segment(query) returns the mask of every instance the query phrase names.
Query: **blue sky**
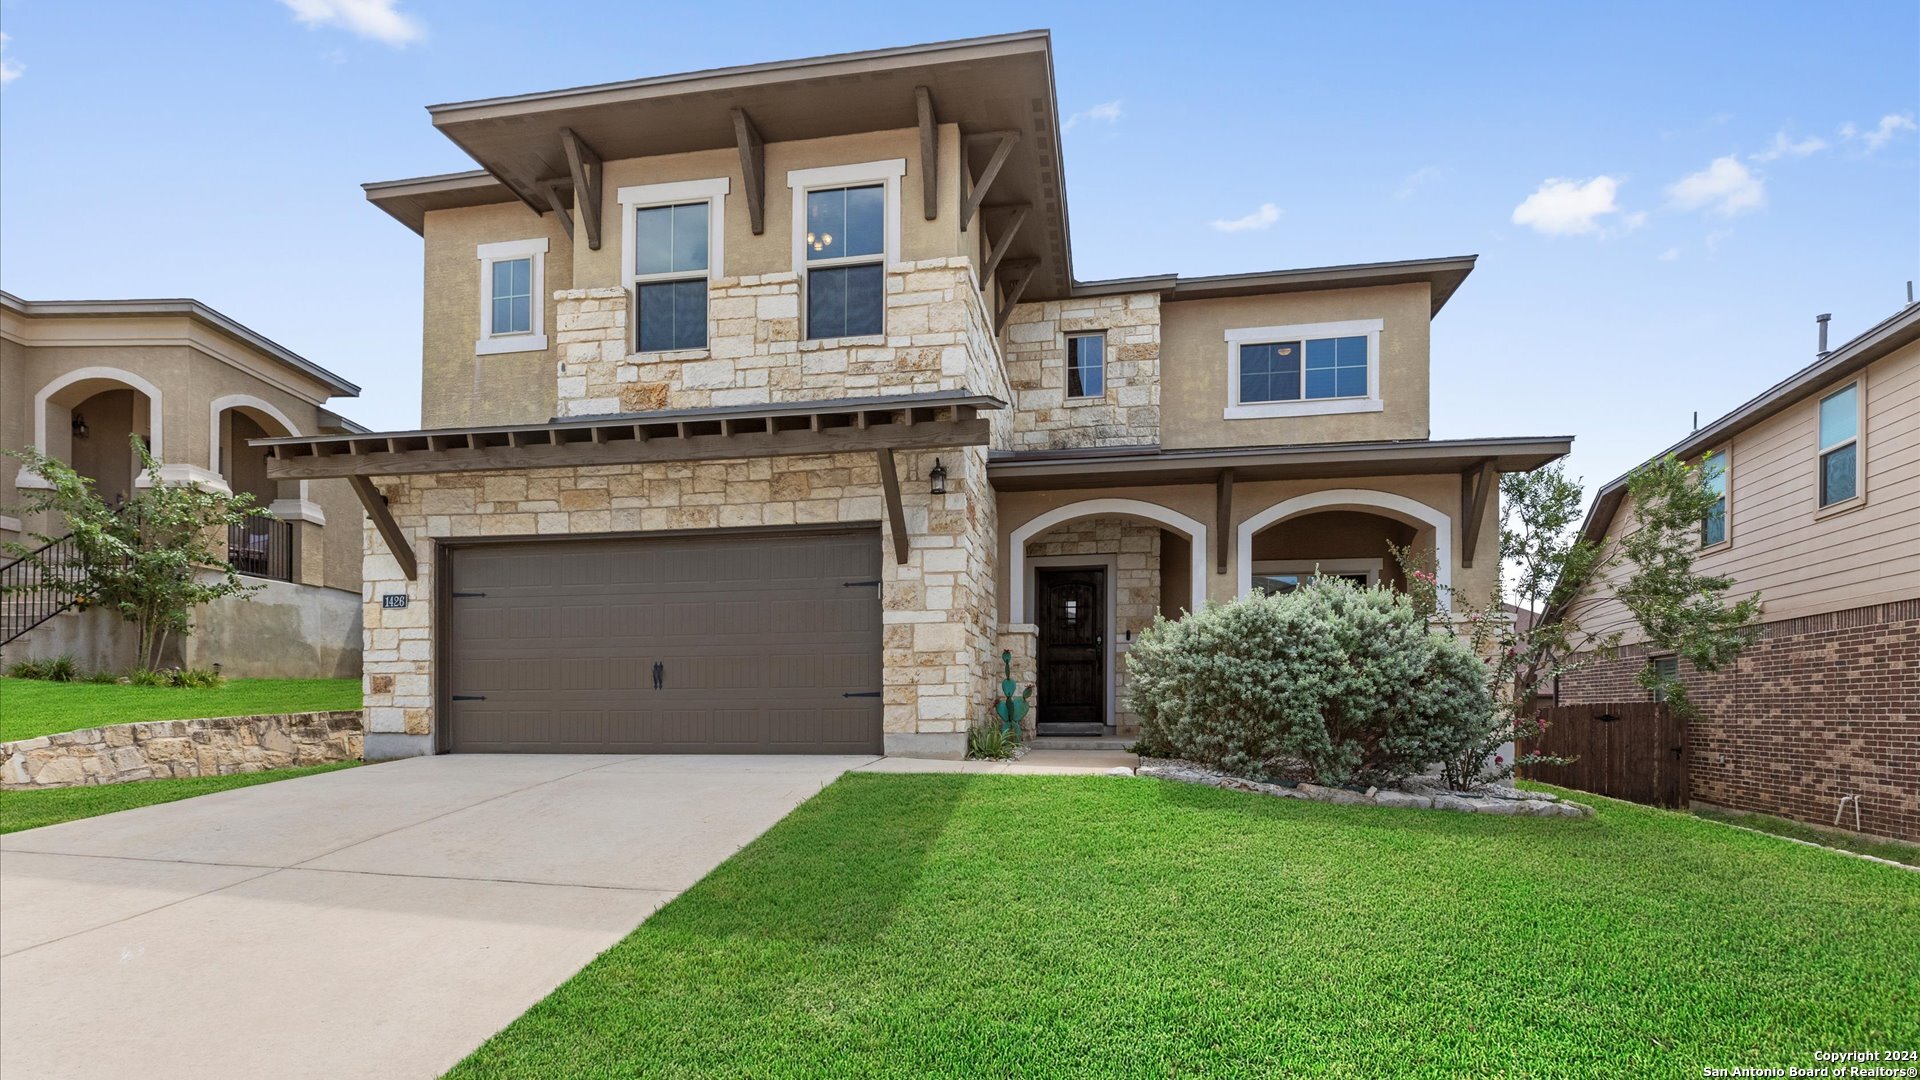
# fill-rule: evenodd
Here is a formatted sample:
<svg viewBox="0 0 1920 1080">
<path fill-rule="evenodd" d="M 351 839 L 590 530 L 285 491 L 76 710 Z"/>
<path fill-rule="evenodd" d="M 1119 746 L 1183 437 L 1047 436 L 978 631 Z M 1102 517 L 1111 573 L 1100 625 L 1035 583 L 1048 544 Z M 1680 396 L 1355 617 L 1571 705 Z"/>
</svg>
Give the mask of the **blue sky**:
<svg viewBox="0 0 1920 1080">
<path fill-rule="evenodd" d="M 1470 15 L 1436 4 L 1086 5 L 793 5 L 539 4 L 428 0 L 250 0 L 185 4 L 0 0 L 0 287 L 26 297 L 195 296 L 366 387 L 340 410 L 376 428 L 414 427 L 419 417 L 420 241 L 362 200 L 360 182 L 471 168 L 471 162 L 429 126 L 425 104 L 702 68 L 1041 27 L 1054 31 L 1077 272 L 1082 279 L 1159 272 L 1202 274 L 1476 252 L 1481 264 L 1434 325 L 1433 436 L 1576 434 L 1575 470 L 1597 485 L 1739 402 L 1813 358 L 1816 313 L 1832 311 L 1836 343 L 1894 312 L 1920 267 L 1920 7 L 1912 3 L 1476 5 Z"/>
</svg>

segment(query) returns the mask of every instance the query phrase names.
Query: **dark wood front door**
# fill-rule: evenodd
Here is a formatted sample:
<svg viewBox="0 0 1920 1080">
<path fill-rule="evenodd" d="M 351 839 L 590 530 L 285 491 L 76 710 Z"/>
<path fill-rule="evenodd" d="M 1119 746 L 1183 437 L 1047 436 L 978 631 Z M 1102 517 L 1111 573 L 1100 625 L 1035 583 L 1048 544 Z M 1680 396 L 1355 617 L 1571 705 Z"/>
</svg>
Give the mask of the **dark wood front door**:
<svg viewBox="0 0 1920 1080">
<path fill-rule="evenodd" d="M 1106 730 L 1106 572 L 1105 568 L 1035 569 L 1035 597 L 1038 632 L 1036 731 L 1042 735 L 1100 735 Z"/>
</svg>

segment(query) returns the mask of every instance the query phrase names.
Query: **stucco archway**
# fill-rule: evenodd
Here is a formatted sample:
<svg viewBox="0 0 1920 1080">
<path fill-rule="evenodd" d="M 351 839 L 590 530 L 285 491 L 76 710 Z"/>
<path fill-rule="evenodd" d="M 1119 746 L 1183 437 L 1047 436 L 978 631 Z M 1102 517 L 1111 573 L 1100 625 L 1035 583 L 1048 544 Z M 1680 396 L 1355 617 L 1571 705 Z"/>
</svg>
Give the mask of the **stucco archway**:
<svg viewBox="0 0 1920 1080">
<path fill-rule="evenodd" d="M 1300 495 L 1273 505 L 1242 522 L 1237 531 L 1237 596 L 1247 596 L 1252 590 L 1254 537 L 1263 529 L 1292 517 L 1315 512 L 1352 509 L 1382 514 L 1433 530 L 1438 577 L 1443 604 L 1452 582 L 1451 569 L 1455 559 L 1452 537 L 1452 523 L 1448 515 L 1426 504 L 1399 494 L 1368 489 L 1331 489 Z"/>
<path fill-rule="evenodd" d="M 1130 517 L 1154 522 L 1181 533 L 1188 538 L 1191 551 L 1191 599 L 1188 611 L 1196 611 L 1204 607 L 1206 597 L 1208 528 L 1204 523 L 1162 505 L 1134 499 L 1102 498 L 1081 501 L 1056 508 L 1039 515 L 1016 528 L 1010 536 L 1008 584 L 1009 594 L 1005 617 L 1009 623 L 1026 621 L 1027 541 L 1053 526 L 1078 519 L 1107 516 Z"/>
<path fill-rule="evenodd" d="M 232 409 L 239 409 L 249 413 L 256 422 L 263 419 L 271 421 L 271 425 L 263 424 L 263 430 L 278 437 L 298 437 L 304 434 L 284 412 L 270 403 L 256 396 L 245 394 L 230 394 L 215 399 L 210 403 L 208 447 L 209 451 L 208 470 L 216 476 L 223 475 L 221 452 L 225 445 L 222 420 L 223 414 Z M 303 508 L 310 506 L 309 480 L 302 479 L 297 483 L 298 499 Z M 238 452 L 242 447 L 237 445 L 228 449 Z M 282 430 L 273 431 L 274 425 Z"/>
<path fill-rule="evenodd" d="M 137 391 L 147 398 L 149 406 L 149 426 L 148 449 L 155 459 L 164 462 L 163 395 L 157 386 L 140 375 L 118 368 L 97 366 L 77 369 L 51 380 L 37 392 L 34 399 L 34 448 L 43 454 L 48 453 L 48 410 L 50 405 L 69 405 L 108 387 L 94 384 L 116 384 Z"/>
</svg>

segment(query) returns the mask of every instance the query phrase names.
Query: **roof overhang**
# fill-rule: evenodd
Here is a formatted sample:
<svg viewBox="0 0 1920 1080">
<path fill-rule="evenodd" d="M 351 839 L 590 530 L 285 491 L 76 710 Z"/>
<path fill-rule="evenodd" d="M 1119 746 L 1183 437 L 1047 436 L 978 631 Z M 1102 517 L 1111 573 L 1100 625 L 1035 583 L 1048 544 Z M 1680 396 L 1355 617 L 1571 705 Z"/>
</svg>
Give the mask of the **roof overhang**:
<svg viewBox="0 0 1920 1080">
<path fill-rule="evenodd" d="M 471 171 L 407 179 L 366 183 L 361 186 L 368 200 L 417 234 L 424 235 L 425 215 L 431 211 L 519 201 L 515 193 L 485 170 Z"/>
<path fill-rule="evenodd" d="M 1166 451 L 1157 447 L 1025 452 L 994 456 L 989 463 L 988 475 L 995 489 L 1008 491 L 1214 482 L 1229 469 L 1235 482 L 1403 475 L 1465 474 L 1489 466 L 1501 473 L 1532 471 L 1571 451 L 1571 435 L 1467 440 L 1418 440 Z"/>
<path fill-rule="evenodd" d="M 930 90 L 935 121 L 958 124 L 964 136 L 1011 132 L 1018 136 L 990 191 L 994 205 L 1030 204 L 1032 211 L 1008 253 L 1011 261 L 1038 260 L 1039 269 L 1026 290 L 1031 298 L 1058 298 L 1071 290 L 1066 201 L 1049 35 L 1042 30 L 904 47 L 717 69 L 428 107 L 435 126 L 531 209 L 543 213 L 551 207 L 550 191 L 572 175 L 562 132 L 569 132 L 603 161 L 739 147 L 733 110 L 742 110 L 765 142 L 797 141 L 919 126 L 916 87 Z M 414 212 L 401 199 L 479 198 L 479 185 L 460 177 L 457 190 L 383 193 L 396 217 Z M 995 154 L 996 141 L 969 148 L 977 171 Z"/>
<path fill-rule="evenodd" d="M 31 301 L 0 291 L 0 308 L 31 318 L 113 318 L 178 316 L 197 322 L 318 383 L 332 392 L 330 396 L 358 397 L 360 387 L 297 354 L 205 304 L 189 298 Z"/>
<path fill-rule="evenodd" d="M 1074 283 L 1073 296 L 1095 296 L 1157 291 L 1165 302 L 1420 283 L 1430 285 L 1431 313 L 1437 314 L 1474 268 L 1477 256 L 1464 256 L 1305 268 L 1265 272 L 1196 277 L 1165 275 Z"/>
<path fill-rule="evenodd" d="M 1649 460 L 1659 460 L 1670 454 L 1685 461 L 1720 447 L 1737 434 L 1856 375 L 1862 369 L 1897 350 L 1920 341 L 1920 303 L 1914 303 L 1823 356 L 1728 413 L 1693 432 Z M 1595 540 L 1604 535 L 1626 494 L 1631 471 L 1604 485 L 1597 493 L 1582 528 L 1582 535 Z"/>
<path fill-rule="evenodd" d="M 935 449 L 987 444 L 990 424 L 977 413 L 1005 407 L 999 399 L 958 391 L 764 406 L 745 406 L 609 415 L 552 421 L 544 424 L 358 433 L 251 440 L 251 445 L 269 448 L 268 472 L 275 480 L 434 474 L 660 462 L 680 462 L 850 452 Z"/>
</svg>

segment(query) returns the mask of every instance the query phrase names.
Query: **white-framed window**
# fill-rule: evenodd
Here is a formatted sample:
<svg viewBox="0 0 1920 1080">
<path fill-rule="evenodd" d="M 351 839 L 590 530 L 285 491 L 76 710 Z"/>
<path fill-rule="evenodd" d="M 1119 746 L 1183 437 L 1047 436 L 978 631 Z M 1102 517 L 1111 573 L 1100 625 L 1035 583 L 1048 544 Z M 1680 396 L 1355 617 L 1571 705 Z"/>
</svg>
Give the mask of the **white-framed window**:
<svg viewBox="0 0 1920 1080">
<path fill-rule="evenodd" d="M 1105 355 L 1106 337 L 1105 332 L 1070 333 L 1065 336 L 1065 398 L 1070 399 L 1102 399 L 1105 395 Z"/>
<path fill-rule="evenodd" d="M 1652 658 L 1649 663 L 1663 682 L 1678 681 L 1678 657 L 1670 654 Z M 1656 702 L 1663 702 L 1667 700 L 1667 694 L 1664 685 L 1652 691 L 1652 699 Z"/>
<path fill-rule="evenodd" d="M 1381 319 L 1322 323 L 1228 329 L 1224 335 L 1228 351 L 1228 404 L 1224 414 L 1227 419 L 1279 417 L 1382 411 L 1379 370 Z"/>
<path fill-rule="evenodd" d="M 482 244 L 475 249 L 480 265 L 480 335 L 475 344 L 476 355 L 485 355 L 544 350 L 548 347 L 544 324 L 545 293 L 544 284 L 544 262 L 550 242 L 543 238 Z"/>
<path fill-rule="evenodd" d="M 1701 487 L 1715 496 L 1715 500 L 1700 524 L 1700 546 L 1704 549 L 1727 543 L 1729 536 L 1729 507 L 1728 494 L 1730 459 L 1728 455 L 1730 448 L 1723 448 L 1710 453 L 1702 460 Z"/>
<path fill-rule="evenodd" d="M 899 187 L 906 159 L 891 160 L 790 171 L 786 178 L 792 193 L 793 263 L 801 279 L 805 339 L 826 339 L 884 335 L 886 270 L 899 261 L 900 202 Z"/>
<path fill-rule="evenodd" d="M 1818 406 L 1818 506 L 1823 509 L 1858 498 L 1862 493 L 1860 481 L 1860 382 L 1855 382 L 1822 398 Z"/>
<path fill-rule="evenodd" d="M 724 198 L 730 191 L 730 179 L 721 178 L 620 187 L 615 193 L 622 215 L 622 266 L 633 301 L 634 351 L 642 353 L 707 349 L 709 334 L 708 302 L 711 278 L 724 275 Z"/>
<path fill-rule="evenodd" d="M 1344 579 L 1362 587 L 1370 587 L 1379 583 L 1383 569 L 1383 559 L 1352 559 L 1306 560 L 1275 561 L 1258 559 L 1252 565 L 1252 583 L 1254 591 L 1269 594 L 1283 594 L 1296 590 L 1316 576 Z"/>
</svg>

